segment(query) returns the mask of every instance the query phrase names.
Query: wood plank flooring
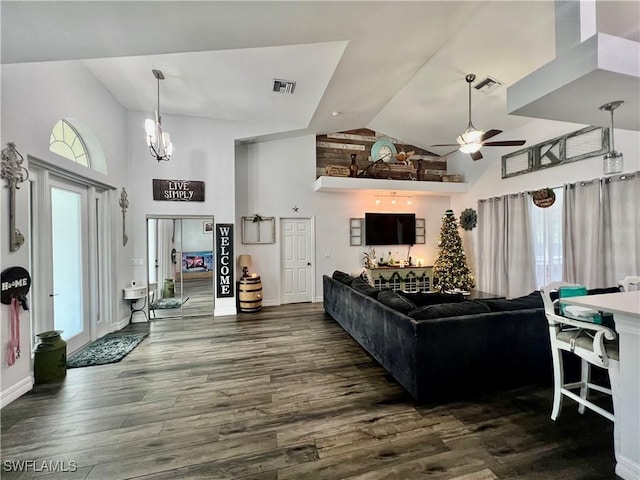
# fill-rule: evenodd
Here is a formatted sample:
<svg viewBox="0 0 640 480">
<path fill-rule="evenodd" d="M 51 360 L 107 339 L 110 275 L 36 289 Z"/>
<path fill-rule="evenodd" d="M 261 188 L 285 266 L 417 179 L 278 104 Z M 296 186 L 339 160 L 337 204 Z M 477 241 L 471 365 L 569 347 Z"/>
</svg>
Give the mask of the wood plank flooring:
<svg viewBox="0 0 640 480">
<path fill-rule="evenodd" d="M 123 479 L 318 479 L 394 479 L 481 480 L 504 479 L 615 479 L 611 423 L 591 412 L 579 415 L 574 404 L 567 400 L 559 421 L 550 421 L 551 388 L 529 387 L 449 404 L 416 406 L 409 397 L 323 310 L 320 303 L 265 308 L 258 314 L 161 320 L 129 326 L 133 329 L 150 329 L 148 338 L 119 364 L 72 369 L 61 386 L 40 386 L 1 410 L 2 479 Z M 35 461 L 27 471 L 9 471 L 8 462 Z M 75 471 L 51 472 L 57 464 L 59 469 L 76 465 Z"/>
</svg>

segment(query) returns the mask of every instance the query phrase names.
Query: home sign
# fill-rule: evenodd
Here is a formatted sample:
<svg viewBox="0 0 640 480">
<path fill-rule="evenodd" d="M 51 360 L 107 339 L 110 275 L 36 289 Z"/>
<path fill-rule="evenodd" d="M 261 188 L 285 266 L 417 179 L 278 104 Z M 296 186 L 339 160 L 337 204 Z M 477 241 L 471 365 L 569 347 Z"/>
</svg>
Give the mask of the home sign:
<svg viewBox="0 0 640 480">
<path fill-rule="evenodd" d="M 205 183 L 202 181 L 180 180 L 175 180 L 153 179 L 153 200 L 164 201 L 202 202 L 204 202 Z"/>
</svg>

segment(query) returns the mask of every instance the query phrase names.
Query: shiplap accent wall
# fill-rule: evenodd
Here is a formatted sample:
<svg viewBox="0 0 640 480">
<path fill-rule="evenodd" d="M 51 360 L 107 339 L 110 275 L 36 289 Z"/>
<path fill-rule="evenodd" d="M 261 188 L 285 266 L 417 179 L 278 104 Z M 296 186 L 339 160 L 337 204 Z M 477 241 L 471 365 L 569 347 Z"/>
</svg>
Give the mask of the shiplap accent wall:
<svg viewBox="0 0 640 480">
<path fill-rule="evenodd" d="M 370 165 L 371 148 L 375 141 L 382 138 L 387 139 L 394 143 L 398 152 L 403 151 L 407 152 L 412 151 L 416 152 L 410 159 L 416 169 L 418 159 L 422 159 L 425 173 L 441 176 L 446 173 L 446 159 L 438 156 L 433 153 L 415 146 L 403 143 L 398 140 L 366 128 L 316 136 L 316 178 L 325 174 L 325 168 L 330 165 L 349 166 L 351 162 L 351 154 L 356 154 L 356 161 L 361 171 Z"/>
</svg>

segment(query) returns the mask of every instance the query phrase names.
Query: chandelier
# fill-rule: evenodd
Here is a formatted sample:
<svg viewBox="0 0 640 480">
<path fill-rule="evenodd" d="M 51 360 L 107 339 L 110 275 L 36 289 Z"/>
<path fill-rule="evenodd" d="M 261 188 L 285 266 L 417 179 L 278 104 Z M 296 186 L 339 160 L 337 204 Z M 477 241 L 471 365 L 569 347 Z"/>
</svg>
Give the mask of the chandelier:
<svg viewBox="0 0 640 480">
<path fill-rule="evenodd" d="M 160 80 L 164 80 L 164 74 L 159 70 L 152 69 L 152 73 L 157 80 L 157 109 L 155 112 L 155 119 L 146 119 L 145 124 L 147 143 L 151 155 L 158 161 L 169 161 L 172 153 L 173 147 L 168 133 L 162 131 L 160 111 L 160 97 L 159 86 Z"/>
</svg>

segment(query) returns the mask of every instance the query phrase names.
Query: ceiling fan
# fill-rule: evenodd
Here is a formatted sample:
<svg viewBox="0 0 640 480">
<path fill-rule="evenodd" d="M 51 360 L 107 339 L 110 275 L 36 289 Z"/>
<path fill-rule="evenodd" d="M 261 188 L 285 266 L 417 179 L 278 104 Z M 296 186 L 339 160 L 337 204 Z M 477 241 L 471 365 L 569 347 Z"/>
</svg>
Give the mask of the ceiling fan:
<svg viewBox="0 0 640 480">
<path fill-rule="evenodd" d="M 484 146 L 519 146 L 525 144 L 526 140 L 498 141 L 487 142 L 487 140 L 501 133 L 502 130 L 493 129 L 486 131 L 479 130 L 472 124 L 471 117 L 471 85 L 476 78 L 476 74 L 469 74 L 464 78 L 468 84 L 468 99 L 469 121 L 466 130 L 456 138 L 457 144 L 444 144 L 430 145 L 433 147 L 456 146 L 462 153 L 469 153 L 473 160 L 478 160 L 483 158 L 480 149 Z"/>
</svg>

